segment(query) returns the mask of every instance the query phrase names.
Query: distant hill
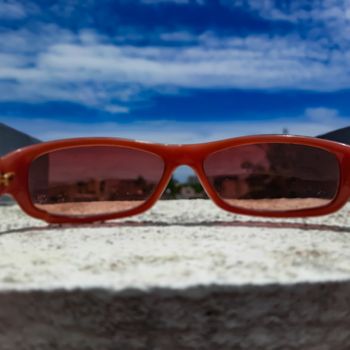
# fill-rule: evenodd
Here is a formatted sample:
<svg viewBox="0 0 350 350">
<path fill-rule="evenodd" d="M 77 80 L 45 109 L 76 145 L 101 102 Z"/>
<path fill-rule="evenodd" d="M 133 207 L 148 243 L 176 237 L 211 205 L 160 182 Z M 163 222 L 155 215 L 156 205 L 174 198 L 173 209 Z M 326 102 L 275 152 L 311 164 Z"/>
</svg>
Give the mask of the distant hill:
<svg viewBox="0 0 350 350">
<path fill-rule="evenodd" d="M 346 127 L 318 136 L 320 138 L 335 141 L 347 144 L 350 144 L 350 127 Z"/>
<path fill-rule="evenodd" d="M 25 146 L 41 142 L 41 141 L 28 135 L 10 127 L 0 122 L 0 157 L 12 151 Z"/>
</svg>

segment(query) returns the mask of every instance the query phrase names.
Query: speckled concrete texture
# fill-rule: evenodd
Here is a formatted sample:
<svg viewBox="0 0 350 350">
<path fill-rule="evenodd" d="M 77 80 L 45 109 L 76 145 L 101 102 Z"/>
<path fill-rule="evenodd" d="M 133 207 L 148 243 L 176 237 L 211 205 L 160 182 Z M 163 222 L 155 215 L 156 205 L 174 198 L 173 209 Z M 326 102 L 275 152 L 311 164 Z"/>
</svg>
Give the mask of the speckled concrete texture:
<svg viewBox="0 0 350 350">
<path fill-rule="evenodd" d="M 152 210 L 144 215 L 120 221 L 80 226 L 51 226 L 27 217 L 16 207 L 0 207 L 0 350 L 83 349 L 260 349 L 350 349 L 350 206 L 330 216 L 316 218 L 279 220 L 236 216 L 216 208 L 209 200 L 190 201 L 162 201 Z"/>
</svg>

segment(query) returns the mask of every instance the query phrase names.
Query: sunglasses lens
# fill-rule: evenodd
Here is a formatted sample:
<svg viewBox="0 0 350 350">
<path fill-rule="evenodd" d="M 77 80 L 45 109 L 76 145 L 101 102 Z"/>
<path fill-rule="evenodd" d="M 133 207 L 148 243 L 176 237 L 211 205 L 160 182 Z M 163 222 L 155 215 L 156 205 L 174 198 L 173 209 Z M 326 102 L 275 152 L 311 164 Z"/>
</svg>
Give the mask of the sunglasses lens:
<svg viewBox="0 0 350 350">
<path fill-rule="evenodd" d="M 339 184 L 340 174 L 339 165 L 336 155 L 319 148 L 302 145 L 290 144 L 266 143 L 261 144 L 238 146 L 218 151 L 208 156 L 204 163 L 204 170 L 210 182 L 217 193 L 227 204 L 254 211 L 269 211 L 274 212 L 306 209 L 322 207 L 330 203 L 336 196 Z"/>
<path fill-rule="evenodd" d="M 155 154 L 140 150 L 116 146 L 88 146 L 58 150 L 41 156 L 32 162 L 29 172 L 29 189 L 32 201 L 37 208 L 50 214 L 73 217 L 87 217 L 105 214 L 118 213 L 130 210 L 140 206 L 152 195 L 163 174 L 164 166 L 163 160 Z"/>
</svg>

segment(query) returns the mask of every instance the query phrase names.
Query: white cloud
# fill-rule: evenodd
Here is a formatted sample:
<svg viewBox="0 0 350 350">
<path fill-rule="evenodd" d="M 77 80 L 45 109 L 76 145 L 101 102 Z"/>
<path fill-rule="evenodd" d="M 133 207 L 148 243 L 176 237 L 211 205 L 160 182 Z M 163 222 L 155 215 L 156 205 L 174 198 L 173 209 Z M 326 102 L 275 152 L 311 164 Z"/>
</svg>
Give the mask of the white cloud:
<svg viewBox="0 0 350 350">
<path fill-rule="evenodd" d="M 220 0 L 221 4 L 230 8 L 243 8 L 248 11 L 252 11 L 256 13 L 261 17 L 270 20 L 279 20 L 297 24 L 307 23 L 308 29 L 307 35 L 310 39 L 321 38 L 330 43 L 341 43 L 348 46 L 349 42 L 350 28 L 349 16 L 350 10 L 350 0 L 330 0 L 312 1 L 306 0 L 290 1 L 268 0 Z"/>
<path fill-rule="evenodd" d="M 314 2 L 312 10 L 305 12 L 305 1 L 283 3 L 273 0 L 221 0 L 222 4 L 232 7 L 242 6 L 254 11 L 264 18 L 285 20 L 296 22 L 310 19 L 319 21 L 306 36 L 292 35 L 285 36 L 255 35 L 244 37 L 218 37 L 213 31 L 197 35 L 185 30 L 177 29 L 173 32 L 154 32 L 152 42 L 182 42 L 184 46 L 155 45 L 146 47 L 127 45 L 127 41 L 142 38 L 142 33 L 124 29 L 118 37 L 108 38 L 92 30 L 82 30 L 77 33 L 52 25 L 36 25 L 33 29 L 25 28 L 0 31 L 0 101 L 32 102 L 61 101 L 75 102 L 115 113 L 126 113 L 136 104 L 147 101 L 159 93 L 179 93 L 190 88 L 209 89 L 233 88 L 250 89 L 333 91 L 350 88 L 350 49 L 349 40 L 350 32 L 348 16 L 350 9 L 350 0 L 329 0 Z M 0 19 L 2 13 L 17 14 L 18 18 L 35 10 L 34 5 L 29 2 L 24 5 L 13 0 L 0 3 Z M 205 4 L 205 1 L 183 0 L 142 0 L 147 3 L 168 2 Z M 326 35 L 320 35 L 319 28 L 325 28 Z M 67 8 L 73 12 L 74 1 Z"/>
<path fill-rule="evenodd" d="M 195 35 L 189 32 L 183 31 L 177 31 L 173 32 L 168 32 L 160 33 L 159 37 L 162 41 L 167 42 L 178 42 L 185 43 L 194 42 L 194 43 L 199 39 Z"/>
<path fill-rule="evenodd" d="M 11 1 L 1 1 L 0 4 L 0 18 L 7 19 L 20 19 L 25 18 L 27 14 L 26 10 L 23 5 L 17 2 L 13 1 L 9 0 Z"/>
<path fill-rule="evenodd" d="M 323 107 L 318 107 L 316 108 L 310 108 L 306 109 L 305 114 L 305 115 L 309 120 L 317 122 L 324 124 L 332 124 L 336 125 L 341 122 L 342 118 L 339 115 L 337 110 Z"/>
<path fill-rule="evenodd" d="M 192 3 L 200 4 L 201 5 L 205 3 L 205 0 L 142 0 L 138 1 L 138 2 L 146 4 L 155 4 L 170 3 L 174 3 L 180 5 L 186 5 Z"/>
<path fill-rule="evenodd" d="M 272 38 L 264 35 L 241 38 L 234 37 L 222 39 L 209 32 L 198 37 L 195 45 L 182 47 L 160 46 L 139 47 L 115 44 L 111 40 L 91 31 L 84 31 L 76 35 L 55 26 L 42 27 L 43 36 L 26 30 L 11 31 L 0 35 L 1 42 L 5 42 L 0 59 L 0 100 L 35 102 L 58 100 L 76 102 L 99 108 L 110 105 L 129 107 L 124 104 L 148 99 L 154 92 L 192 88 L 290 89 L 301 89 L 317 91 L 332 91 L 350 87 L 350 50 L 340 49 L 330 52 L 321 41 L 307 41 L 297 36 L 279 37 Z M 183 33 L 174 33 L 173 37 L 186 35 Z M 166 40 L 172 39 L 169 32 Z"/>
<path fill-rule="evenodd" d="M 115 104 L 110 104 L 104 107 L 104 109 L 108 112 L 115 114 L 116 113 L 122 114 L 123 113 L 127 113 L 129 112 L 129 108 Z"/>
<path fill-rule="evenodd" d="M 168 3 L 185 4 L 187 4 L 191 1 L 187 0 L 142 0 L 139 2 L 146 4 L 151 4 Z"/>
<path fill-rule="evenodd" d="M 350 124 L 350 116 L 341 116 L 334 110 L 319 107 L 306 109 L 304 113 L 294 118 L 281 118 L 277 120 L 259 121 L 216 121 L 185 122 L 173 120 L 145 121 L 138 121 L 126 123 L 108 122 L 92 124 L 56 121 L 45 119 L 30 119 L 6 117 L 0 118 L 1 122 L 23 131 L 43 140 L 90 136 L 100 136 L 119 137 L 166 143 L 197 143 L 245 135 L 282 133 L 283 128 L 287 128 L 291 134 L 300 135 L 316 136 Z"/>
<path fill-rule="evenodd" d="M 231 8 L 237 8 L 239 7 L 258 12 L 263 18 L 278 20 L 285 20 L 293 22 L 312 19 L 317 20 L 321 20 L 328 19 L 326 20 L 344 18 L 344 12 L 349 8 L 350 4 L 349 0 L 332 0 L 312 1 L 306 0 L 290 1 L 268 0 L 220 0 L 220 3 Z"/>
<path fill-rule="evenodd" d="M 38 13 L 39 9 L 37 5 L 32 2 L 28 0 L 22 2 L 14 0 L 0 0 L 0 19 L 11 20 L 20 20 L 25 18 L 30 15 Z"/>
</svg>

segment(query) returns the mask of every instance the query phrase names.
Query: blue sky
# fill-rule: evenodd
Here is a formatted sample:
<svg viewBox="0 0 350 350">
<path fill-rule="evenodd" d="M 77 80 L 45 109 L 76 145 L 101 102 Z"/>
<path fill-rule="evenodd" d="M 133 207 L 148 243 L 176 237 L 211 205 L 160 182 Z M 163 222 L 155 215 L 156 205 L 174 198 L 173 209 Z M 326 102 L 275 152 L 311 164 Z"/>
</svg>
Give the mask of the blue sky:
<svg viewBox="0 0 350 350">
<path fill-rule="evenodd" d="M 284 126 L 293 134 L 315 135 L 350 125 L 350 0 L 310 0 L 306 1 L 268 0 L 98 0 L 32 1 L 0 0 L 0 121 L 45 140 L 65 137 L 86 136 L 114 136 L 173 143 L 197 142 L 242 135 L 265 133 L 281 133 Z"/>
</svg>

